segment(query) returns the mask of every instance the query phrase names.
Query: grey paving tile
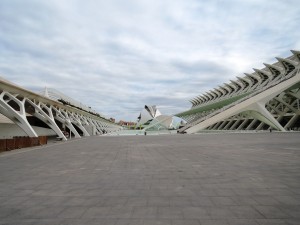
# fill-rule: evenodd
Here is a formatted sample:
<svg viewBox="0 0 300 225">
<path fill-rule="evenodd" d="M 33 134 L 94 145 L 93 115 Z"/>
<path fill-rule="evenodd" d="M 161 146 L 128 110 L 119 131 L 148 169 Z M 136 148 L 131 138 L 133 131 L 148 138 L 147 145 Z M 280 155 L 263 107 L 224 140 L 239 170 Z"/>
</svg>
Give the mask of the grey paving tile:
<svg viewBox="0 0 300 225">
<path fill-rule="evenodd" d="M 258 225 L 258 222 L 254 219 L 227 219 L 227 223 L 230 225 Z"/>
<path fill-rule="evenodd" d="M 250 206 L 229 206 L 230 210 L 232 211 L 236 218 L 245 219 L 257 219 L 264 218 L 264 216 L 254 208 Z"/>
<path fill-rule="evenodd" d="M 137 207 L 133 207 L 133 209 L 131 217 L 134 218 L 142 219 L 145 218 L 158 218 L 158 211 L 157 207 L 153 207 L 145 206 L 147 207 L 141 206 L 142 207 L 138 206 Z"/>
<path fill-rule="evenodd" d="M 115 225 L 142 225 L 143 223 L 143 219 L 119 219 L 116 223 Z"/>
<path fill-rule="evenodd" d="M 89 219 L 64 219 L 58 224 L 63 225 L 74 225 L 89 224 L 94 224 L 92 223 L 93 221 Z"/>
<path fill-rule="evenodd" d="M 300 221 L 300 206 L 280 206 L 280 209 L 285 213 L 291 216 L 291 218 L 298 218 Z"/>
<path fill-rule="evenodd" d="M 128 207 L 118 206 L 116 207 L 110 207 L 112 208 L 108 211 L 107 218 L 118 218 L 116 219 L 125 218 L 131 218 L 131 216 L 133 212 L 133 207 Z"/>
<path fill-rule="evenodd" d="M 148 197 L 147 205 L 150 206 L 170 206 L 170 198 L 168 197 Z"/>
<path fill-rule="evenodd" d="M 252 196 L 231 196 L 230 198 L 238 205 L 248 206 L 259 205 L 259 203 L 258 202 L 254 200 Z"/>
<path fill-rule="evenodd" d="M 299 219 L 286 219 L 283 221 L 285 221 L 287 225 L 299 225 Z"/>
<path fill-rule="evenodd" d="M 87 209 L 82 216 L 82 218 L 105 218 L 108 214 L 111 209 L 111 207 L 91 207 Z"/>
<path fill-rule="evenodd" d="M 223 207 L 218 206 L 216 207 L 208 207 L 207 209 L 209 216 L 213 219 L 219 219 L 224 218 L 222 219 L 230 218 L 234 218 L 235 216 L 235 214 L 229 209 L 230 208 L 225 206 Z"/>
<path fill-rule="evenodd" d="M 232 198 L 228 197 L 210 197 L 210 198 L 215 205 L 217 206 L 232 205 L 237 205 L 237 201 L 236 203 Z"/>
<path fill-rule="evenodd" d="M 172 225 L 172 224 L 171 220 L 165 219 L 154 219 L 156 220 L 152 219 L 147 219 L 143 221 L 143 225 Z"/>
<path fill-rule="evenodd" d="M 216 194 L 221 197 L 235 196 L 236 194 L 233 189 L 229 188 L 218 188 L 220 189 L 215 189 Z"/>
<path fill-rule="evenodd" d="M 198 207 L 201 206 L 213 206 L 215 205 L 211 198 L 212 197 L 204 196 L 199 196 L 191 198 L 191 202 L 192 206 Z"/>
<path fill-rule="evenodd" d="M 286 221 L 285 221 L 281 219 L 261 219 L 257 220 L 258 224 L 261 225 L 287 225 Z"/>
<path fill-rule="evenodd" d="M 268 206 L 268 205 L 272 206 L 276 205 L 280 205 L 279 201 L 277 200 L 272 196 L 253 196 L 252 198 L 260 205 L 264 205 Z"/>
<path fill-rule="evenodd" d="M 183 213 L 185 219 L 200 219 L 204 218 L 208 219 L 211 218 L 209 212 L 209 210 L 205 207 L 185 207 L 182 209 Z"/>
<path fill-rule="evenodd" d="M 176 220 L 172 220 L 172 225 L 200 225 L 200 221 L 195 219 L 174 219 Z"/>
<path fill-rule="evenodd" d="M 93 219 L 89 220 L 85 223 L 81 223 L 83 224 L 92 225 L 114 225 L 119 221 L 116 219 L 103 219 L 97 218 L 99 219 Z"/>
<path fill-rule="evenodd" d="M 287 196 L 274 196 L 274 198 L 282 204 L 287 205 L 300 205 L 300 197 L 297 195 L 291 195 Z"/>
<path fill-rule="evenodd" d="M 46 206 L 42 207 L 33 214 L 32 217 L 35 218 L 50 219 L 57 218 L 65 209 L 66 208 L 62 206 L 48 207 L 44 207 Z"/>
<path fill-rule="evenodd" d="M 158 218 L 169 219 L 183 219 L 183 212 L 181 207 L 158 207 Z"/>
<path fill-rule="evenodd" d="M 265 218 L 272 219 L 289 218 L 290 216 L 278 207 L 272 206 L 255 206 L 255 207 Z"/>
<path fill-rule="evenodd" d="M 126 203 L 125 201 L 125 207 L 130 206 L 147 206 L 148 199 L 144 197 L 129 197 L 127 201 Z"/>
<path fill-rule="evenodd" d="M 102 202 L 99 202 L 99 205 L 104 206 L 113 206 L 111 207 L 123 206 L 127 203 L 128 199 L 128 197 L 105 197 L 105 198 L 100 201 Z"/>
<path fill-rule="evenodd" d="M 10 197 L 5 200 L 7 201 L 2 201 L 4 202 L 1 204 L 5 204 L 7 206 L 19 205 L 24 203 L 30 200 L 31 198 L 27 196 L 10 196 Z"/>
<path fill-rule="evenodd" d="M 193 206 L 192 203 L 192 199 L 194 198 L 188 197 L 180 197 L 176 196 L 174 197 L 170 197 L 170 205 L 171 207 L 180 206 L 184 206 L 182 207 L 189 206 Z"/>
<path fill-rule="evenodd" d="M 201 225 L 228 225 L 227 221 L 226 220 L 214 219 L 201 219 L 200 222 Z"/>
<path fill-rule="evenodd" d="M 81 218 L 81 217 L 85 212 L 87 209 L 86 207 L 72 206 L 70 207 L 68 207 L 63 210 L 58 216 L 57 214 L 58 218 L 76 219 Z"/>
</svg>

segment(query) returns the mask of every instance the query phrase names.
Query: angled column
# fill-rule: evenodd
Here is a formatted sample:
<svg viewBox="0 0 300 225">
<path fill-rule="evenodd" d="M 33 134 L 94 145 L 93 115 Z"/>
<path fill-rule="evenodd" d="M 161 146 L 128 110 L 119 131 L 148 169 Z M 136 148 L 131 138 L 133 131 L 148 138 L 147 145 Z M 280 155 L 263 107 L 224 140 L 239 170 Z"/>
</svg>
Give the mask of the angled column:
<svg viewBox="0 0 300 225">
<path fill-rule="evenodd" d="M 74 134 L 75 138 L 81 138 L 81 137 L 72 124 L 69 118 L 68 119 L 68 115 L 64 113 L 64 112 L 59 109 L 57 109 L 54 107 L 51 108 L 54 110 L 56 115 L 55 114 L 54 118 L 59 121 L 63 124 L 65 124 L 70 131 Z"/>
<path fill-rule="evenodd" d="M 33 115 L 45 123 L 57 134 L 59 138 L 62 138 L 62 140 L 68 140 L 57 125 L 54 119 L 53 114 L 51 109 L 49 108 L 44 104 L 39 102 L 40 103 L 36 104 L 29 99 L 25 100 L 33 107 L 34 107 L 35 111 Z M 47 113 L 44 112 L 47 111 Z M 42 110 L 44 109 L 45 111 Z"/>
<path fill-rule="evenodd" d="M 17 98 L 13 95 L 8 92 L 4 91 L 3 91 L 0 96 L 0 112 L 4 115 L 10 119 L 17 125 L 30 137 L 38 137 L 38 135 L 37 134 L 29 123 L 26 117 L 25 104 L 25 99 L 24 97 L 22 101 Z M 11 101 L 18 105 L 19 109 L 19 111 L 15 109 L 7 103 Z"/>
<path fill-rule="evenodd" d="M 250 123 L 246 129 L 247 130 L 251 130 L 256 122 L 259 121 L 257 119 L 253 119 L 251 123 Z"/>
<path fill-rule="evenodd" d="M 72 122 L 83 132 L 83 136 L 90 136 L 89 134 L 83 126 L 79 119 L 76 118 L 73 113 L 67 112 L 66 112 L 68 115 L 71 121 Z"/>
</svg>

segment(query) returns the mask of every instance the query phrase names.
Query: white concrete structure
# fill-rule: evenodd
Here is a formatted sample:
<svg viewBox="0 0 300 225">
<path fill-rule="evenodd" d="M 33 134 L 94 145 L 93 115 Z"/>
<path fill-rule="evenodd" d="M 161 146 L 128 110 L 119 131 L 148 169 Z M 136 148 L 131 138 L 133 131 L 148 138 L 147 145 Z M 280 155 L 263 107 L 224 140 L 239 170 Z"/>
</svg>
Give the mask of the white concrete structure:
<svg viewBox="0 0 300 225">
<path fill-rule="evenodd" d="M 143 109 L 138 118 L 137 125 L 135 126 L 140 127 L 141 125 L 144 129 L 145 130 L 153 128 L 155 129 L 159 129 L 163 128 L 167 129 L 172 128 L 173 121 L 172 116 L 162 115 L 155 105 L 151 106 L 145 105 L 144 109 Z"/>
<path fill-rule="evenodd" d="M 176 115 L 188 121 L 187 125 L 180 129 L 179 132 L 188 133 L 194 133 L 203 130 L 251 130 L 274 129 L 281 131 L 293 129 L 300 130 L 300 109 L 299 105 L 300 97 L 300 51 L 292 51 L 293 55 L 287 58 L 275 58 L 279 61 L 273 64 L 265 64 L 264 69 L 254 69 L 254 73 L 250 74 L 246 74 L 242 77 L 237 77 L 237 79 L 216 88 L 191 100 L 192 105 L 191 109 Z"/>
<path fill-rule="evenodd" d="M 157 117 L 161 115 L 160 111 L 157 109 L 155 105 L 151 106 L 145 105 L 143 110 L 141 112 L 138 118 L 137 123 L 137 127 L 141 125 L 143 125 L 151 121 L 152 121 L 152 119 Z"/>
<path fill-rule="evenodd" d="M 64 95 L 59 95 L 59 92 L 51 91 L 56 94 L 57 99 L 49 98 L 49 95 L 43 96 L 20 87 L 8 81 L 1 78 L 0 81 L 0 113 L 6 117 L 1 117 L 4 122 L 10 121 L 19 127 L 30 137 L 38 137 L 38 132 L 30 122 L 29 119 L 37 119 L 44 127 L 53 130 L 48 134 L 53 134 L 53 131 L 60 139 L 67 140 L 64 130 L 67 130 L 77 138 L 81 138 L 81 135 L 87 136 L 105 133 L 121 129 L 121 127 L 109 121 L 99 114 L 90 110 L 90 108 L 82 107 L 73 101 L 72 101 Z M 7 130 L 0 129 L 0 135 L 6 132 Z M 12 128 L 10 128 L 10 133 L 12 132 Z M 16 132 L 16 136 L 18 136 L 18 132 Z"/>
</svg>

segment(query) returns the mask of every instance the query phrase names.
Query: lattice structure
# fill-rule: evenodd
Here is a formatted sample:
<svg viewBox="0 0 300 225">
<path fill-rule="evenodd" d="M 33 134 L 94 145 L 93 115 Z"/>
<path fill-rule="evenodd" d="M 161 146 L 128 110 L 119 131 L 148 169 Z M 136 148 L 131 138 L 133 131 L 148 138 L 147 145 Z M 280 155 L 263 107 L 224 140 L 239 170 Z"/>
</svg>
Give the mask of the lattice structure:
<svg viewBox="0 0 300 225">
<path fill-rule="evenodd" d="M 264 63 L 265 67 L 262 69 L 254 69 L 254 73 L 240 77 L 201 95 L 194 98 L 190 101 L 193 104 L 191 109 L 175 115 L 184 119 L 188 122 L 187 125 L 180 129 L 179 132 L 193 133 L 203 130 L 257 130 L 274 129 L 282 131 L 300 129 L 300 122 L 299 117 L 300 111 L 299 107 L 300 91 L 300 51 L 292 51 L 293 55 L 287 58 L 275 58 L 279 61 L 271 65 Z"/>
<path fill-rule="evenodd" d="M 0 113 L 9 118 L 12 122 L 16 124 L 30 137 L 39 137 L 28 120 L 29 117 L 36 118 L 49 128 L 51 128 L 61 139 L 66 140 L 66 133 L 64 132 L 66 128 L 77 138 L 83 136 L 87 136 L 105 133 L 121 129 L 121 127 L 111 122 L 94 112 L 89 111 L 85 108 L 81 108 L 78 106 L 73 106 L 70 104 L 66 104 L 35 93 L 15 85 L 3 79 L 0 79 Z"/>
</svg>

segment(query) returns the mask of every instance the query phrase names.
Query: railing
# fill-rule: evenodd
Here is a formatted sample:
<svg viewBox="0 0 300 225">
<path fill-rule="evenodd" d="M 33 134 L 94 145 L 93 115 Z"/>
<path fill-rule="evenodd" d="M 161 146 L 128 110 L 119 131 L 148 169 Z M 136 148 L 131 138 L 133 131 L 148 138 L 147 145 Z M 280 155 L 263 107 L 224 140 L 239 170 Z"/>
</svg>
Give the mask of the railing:
<svg viewBox="0 0 300 225">
<path fill-rule="evenodd" d="M 45 97 L 47 97 L 53 100 L 60 102 L 64 104 L 67 104 L 74 107 L 74 106 L 78 108 L 86 111 L 91 113 L 95 115 L 98 115 L 103 118 L 108 119 L 103 115 L 102 114 L 97 112 L 90 107 L 86 105 L 85 105 L 78 101 L 68 96 L 53 88 L 48 88 L 46 89 L 48 96 Z M 45 96 L 45 92 L 46 91 L 43 91 L 38 93 L 42 95 Z"/>
</svg>

